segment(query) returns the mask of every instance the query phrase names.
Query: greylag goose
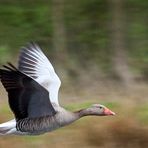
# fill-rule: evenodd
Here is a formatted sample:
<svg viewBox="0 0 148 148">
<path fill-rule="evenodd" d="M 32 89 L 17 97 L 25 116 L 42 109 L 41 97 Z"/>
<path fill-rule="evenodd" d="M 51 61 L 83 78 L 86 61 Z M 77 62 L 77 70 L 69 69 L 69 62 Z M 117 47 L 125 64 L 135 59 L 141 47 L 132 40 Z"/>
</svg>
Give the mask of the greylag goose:
<svg viewBox="0 0 148 148">
<path fill-rule="evenodd" d="M 115 113 L 110 110 L 106 107 L 102 105 L 98 104 L 93 105 L 88 108 L 79 110 L 80 111 L 71 112 L 65 109 L 59 105 L 58 98 L 58 93 L 61 82 L 54 69 L 51 63 L 43 53 L 41 49 L 36 43 L 30 43 L 26 46 L 21 48 L 20 57 L 19 55 L 18 69 L 10 63 L 6 64 L 8 65 L 3 65 L 3 67 L 0 71 L 0 79 L 2 83 L 8 94 L 9 105 L 13 113 L 14 113 L 15 119 L 9 121 L 4 123 L 0 124 L 0 134 L 3 135 L 13 134 L 18 135 L 37 135 L 45 133 L 51 131 L 69 124 L 77 120 L 82 117 L 90 115 L 102 116 L 115 115 Z"/>
</svg>

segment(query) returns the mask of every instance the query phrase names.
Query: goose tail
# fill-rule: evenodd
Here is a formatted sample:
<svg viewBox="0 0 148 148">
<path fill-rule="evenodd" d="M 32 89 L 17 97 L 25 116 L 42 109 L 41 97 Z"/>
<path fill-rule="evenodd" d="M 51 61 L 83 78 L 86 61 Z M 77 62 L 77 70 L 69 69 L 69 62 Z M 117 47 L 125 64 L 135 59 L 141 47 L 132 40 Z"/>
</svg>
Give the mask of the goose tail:
<svg viewBox="0 0 148 148">
<path fill-rule="evenodd" d="M 0 124 L 0 136 L 3 135 L 7 135 L 12 134 L 16 132 L 16 122 L 14 118 L 13 120 L 11 120 L 7 122 Z"/>
</svg>

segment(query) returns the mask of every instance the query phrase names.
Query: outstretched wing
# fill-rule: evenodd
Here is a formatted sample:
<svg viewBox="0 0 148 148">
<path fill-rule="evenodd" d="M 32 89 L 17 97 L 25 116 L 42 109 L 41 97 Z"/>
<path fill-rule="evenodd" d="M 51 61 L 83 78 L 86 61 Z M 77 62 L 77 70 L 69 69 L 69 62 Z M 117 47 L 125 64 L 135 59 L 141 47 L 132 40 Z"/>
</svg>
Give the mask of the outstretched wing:
<svg viewBox="0 0 148 148">
<path fill-rule="evenodd" d="M 34 80 L 30 77 L 17 70 L 13 65 L 9 63 L 9 66 L 5 66 L 4 65 L 5 69 L 0 69 L 0 79 L 3 85 L 8 93 L 9 103 L 11 109 L 15 115 L 15 118 L 19 120 L 20 119 L 26 118 L 29 117 L 39 117 L 48 115 L 53 116 L 56 112 L 53 107 L 49 99 L 49 95 L 48 91 L 39 84 Z"/>
<path fill-rule="evenodd" d="M 21 52 L 19 58 L 18 69 L 22 72 L 31 77 L 41 85 L 49 91 L 49 97 L 51 102 L 56 104 L 59 105 L 58 100 L 58 94 L 59 88 L 61 84 L 61 82 L 59 78 L 55 72 L 54 69 L 52 65 L 44 54 L 41 50 L 39 46 L 37 44 L 33 43 L 29 43 L 28 46 L 24 47 L 22 47 Z"/>
</svg>

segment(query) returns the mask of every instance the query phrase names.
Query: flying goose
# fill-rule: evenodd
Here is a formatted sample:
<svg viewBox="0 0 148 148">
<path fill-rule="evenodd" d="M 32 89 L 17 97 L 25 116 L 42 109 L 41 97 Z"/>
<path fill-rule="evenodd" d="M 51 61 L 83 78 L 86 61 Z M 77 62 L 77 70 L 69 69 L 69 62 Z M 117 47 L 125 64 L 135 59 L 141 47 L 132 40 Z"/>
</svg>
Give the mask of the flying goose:
<svg viewBox="0 0 148 148">
<path fill-rule="evenodd" d="M 110 110 L 106 107 L 102 105 L 98 104 L 94 104 L 88 108 L 79 110 L 80 111 L 71 112 L 65 109 L 59 105 L 58 98 L 58 93 L 61 82 L 59 78 L 55 72 L 53 66 L 47 58 L 43 53 L 41 49 L 36 43 L 30 43 L 26 46 L 21 48 L 20 57 L 19 55 L 18 69 L 10 63 L 3 66 L 3 69 L 0 69 L 0 79 L 8 94 L 9 105 L 13 113 L 14 113 L 15 119 L 9 121 L 4 123 L 0 124 L 0 135 L 6 135 L 10 134 L 21 135 L 37 135 L 45 133 L 51 131 L 69 124 L 77 120 L 82 117 L 90 115 L 102 116 L 115 115 L 115 113 Z"/>
</svg>

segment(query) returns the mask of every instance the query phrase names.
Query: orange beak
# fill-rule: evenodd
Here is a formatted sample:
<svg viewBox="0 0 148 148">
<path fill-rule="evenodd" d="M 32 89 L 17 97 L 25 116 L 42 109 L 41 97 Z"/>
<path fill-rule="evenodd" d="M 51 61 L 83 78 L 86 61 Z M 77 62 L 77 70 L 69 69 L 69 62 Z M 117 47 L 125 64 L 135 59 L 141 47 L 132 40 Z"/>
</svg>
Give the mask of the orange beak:
<svg viewBox="0 0 148 148">
<path fill-rule="evenodd" d="M 109 115 L 114 115 L 116 114 L 107 108 L 105 108 L 104 111 L 104 115 L 108 116 Z"/>
</svg>

